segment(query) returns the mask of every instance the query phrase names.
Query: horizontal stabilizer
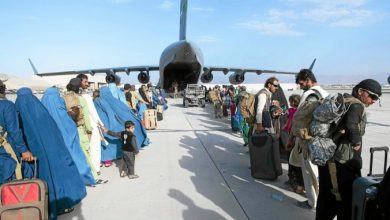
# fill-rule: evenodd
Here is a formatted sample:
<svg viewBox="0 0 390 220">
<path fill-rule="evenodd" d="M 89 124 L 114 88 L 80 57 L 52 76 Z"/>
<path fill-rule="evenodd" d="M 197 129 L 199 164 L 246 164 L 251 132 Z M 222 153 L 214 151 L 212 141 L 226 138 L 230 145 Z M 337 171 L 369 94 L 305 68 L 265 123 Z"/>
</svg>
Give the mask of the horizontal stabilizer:
<svg viewBox="0 0 390 220">
<path fill-rule="evenodd" d="M 316 58 L 315 58 L 309 68 L 311 70 L 312 70 L 315 64 L 316 60 Z"/>
<path fill-rule="evenodd" d="M 38 75 L 39 74 L 37 70 L 32 62 L 30 58 L 28 59 L 31 66 L 35 75 Z"/>
</svg>

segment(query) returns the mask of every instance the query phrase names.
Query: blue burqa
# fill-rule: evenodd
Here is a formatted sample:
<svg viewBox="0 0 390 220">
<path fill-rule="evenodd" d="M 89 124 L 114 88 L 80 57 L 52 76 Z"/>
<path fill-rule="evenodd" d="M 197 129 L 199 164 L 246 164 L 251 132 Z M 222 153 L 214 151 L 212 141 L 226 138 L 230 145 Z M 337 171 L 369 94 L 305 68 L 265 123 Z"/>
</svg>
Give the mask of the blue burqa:
<svg viewBox="0 0 390 220">
<path fill-rule="evenodd" d="M 71 156 L 77 167 L 82 179 L 86 185 L 95 185 L 96 183 L 93 177 L 91 169 L 88 164 L 86 160 L 85 156 L 81 148 L 77 127 L 75 123 L 68 114 L 64 100 L 60 97 L 60 93 L 58 88 L 48 88 L 45 92 L 41 100 L 42 103 L 48 111 L 56 123 L 61 133 L 66 146 Z"/>
<path fill-rule="evenodd" d="M 86 195 L 86 188 L 66 146 L 60 131 L 56 123 L 49 113 L 39 100 L 33 95 L 31 89 L 27 88 L 22 88 L 17 91 L 17 98 L 15 104 L 17 109 L 20 113 L 22 123 L 22 127 L 26 138 L 28 147 L 32 153 L 38 160 L 38 178 L 47 182 L 49 199 L 49 213 L 50 219 L 57 219 L 57 214 L 68 208 L 72 208 L 82 200 Z"/>
<path fill-rule="evenodd" d="M 110 90 L 113 97 L 119 100 L 125 104 L 127 105 L 127 103 L 124 93 L 121 89 L 117 87 L 115 83 L 109 83 L 108 86 L 109 90 Z"/>
<path fill-rule="evenodd" d="M 149 144 L 150 142 L 145 129 L 142 125 L 141 121 L 127 105 L 117 99 L 113 97 L 108 87 L 102 87 L 100 90 L 100 98 L 108 103 L 112 109 L 115 114 L 115 115 L 108 117 L 116 117 L 119 122 L 122 126 L 121 130 L 119 131 L 123 131 L 125 122 L 126 121 L 130 120 L 131 121 L 135 124 L 135 129 L 134 133 L 137 139 L 137 147 L 140 148 L 145 146 Z M 113 131 L 117 131 L 119 130 L 115 130 Z"/>
<path fill-rule="evenodd" d="M 19 161 L 21 161 L 20 154 L 25 152 L 28 150 L 23 139 L 22 133 L 19 127 L 19 122 L 16 109 L 14 104 L 10 101 L 5 99 L 0 99 L 0 122 L 1 130 L 0 134 L 3 135 L 7 132 L 7 140 L 10 145 L 18 158 Z M 15 175 L 16 161 L 5 151 L 4 147 L 0 147 L 0 184 L 15 179 Z M 22 173 L 24 178 L 31 178 L 33 171 L 31 166 L 26 162 L 22 162 Z"/>
<path fill-rule="evenodd" d="M 106 128 L 112 131 L 120 131 L 124 130 L 124 125 L 121 124 L 115 115 L 115 113 L 107 102 L 100 97 L 99 97 L 94 100 L 95 106 L 100 119 L 104 124 Z M 107 134 L 104 134 L 104 137 L 108 144 L 104 145 L 103 143 L 101 146 L 101 161 L 108 161 L 117 159 L 122 157 L 122 147 L 121 140 L 116 137 L 111 136 Z"/>
<path fill-rule="evenodd" d="M 163 110 L 167 110 L 168 109 L 168 105 L 167 104 L 165 91 L 163 89 L 153 88 L 152 90 L 152 94 L 153 106 L 156 107 L 158 106 L 156 105 L 163 105 Z"/>
</svg>

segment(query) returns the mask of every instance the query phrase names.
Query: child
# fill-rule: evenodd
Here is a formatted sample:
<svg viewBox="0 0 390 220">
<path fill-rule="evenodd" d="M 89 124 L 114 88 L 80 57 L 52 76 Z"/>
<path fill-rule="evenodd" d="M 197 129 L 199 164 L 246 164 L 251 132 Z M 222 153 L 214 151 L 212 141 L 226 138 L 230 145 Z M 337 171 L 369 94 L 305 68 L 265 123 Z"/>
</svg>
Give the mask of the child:
<svg viewBox="0 0 390 220">
<path fill-rule="evenodd" d="M 283 129 L 289 133 L 290 133 L 292 125 L 293 117 L 296 111 L 300 101 L 300 96 L 296 94 L 294 94 L 290 96 L 289 99 L 290 108 L 288 110 L 288 119 Z"/>
<path fill-rule="evenodd" d="M 105 132 L 110 135 L 116 137 L 120 137 L 122 142 L 123 158 L 123 163 L 122 170 L 120 176 L 123 177 L 128 176 L 129 179 L 134 179 L 140 177 L 134 173 L 135 157 L 139 152 L 137 145 L 136 138 L 134 134 L 135 126 L 133 122 L 131 121 L 126 121 L 125 124 L 125 130 L 121 132 L 115 132 L 105 129 Z"/>
<path fill-rule="evenodd" d="M 288 153 L 288 159 L 290 156 L 291 151 L 295 144 L 295 137 L 291 135 L 291 130 L 293 118 L 299 104 L 300 100 L 300 96 L 296 94 L 294 94 L 289 97 L 289 101 L 290 107 L 288 110 L 288 119 L 283 129 L 284 130 L 289 133 L 289 139 L 287 144 L 286 149 Z M 299 194 L 303 194 L 304 192 L 302 172 L 300 167 L 298 167 L 294 166 L 289 163 L 288 172 L 288 174 L 289 180 L 285 183 L 295 189 L 293 191 Z"/>
</svg>

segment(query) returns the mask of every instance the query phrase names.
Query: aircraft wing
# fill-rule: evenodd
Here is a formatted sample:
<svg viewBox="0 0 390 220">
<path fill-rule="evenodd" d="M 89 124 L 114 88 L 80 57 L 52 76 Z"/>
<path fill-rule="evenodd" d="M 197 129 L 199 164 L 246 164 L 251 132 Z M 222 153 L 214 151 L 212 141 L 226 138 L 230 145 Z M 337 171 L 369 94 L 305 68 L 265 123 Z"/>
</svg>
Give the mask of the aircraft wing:
<svg viewBox="0 0 390 220">
<path fill-rule="evenodd" d="M 207 83 L 213 80 L 213 72 L 221 72 L 225 75 L 226 75 L 231 72 L 232 73 L 229 77 L 229 82 L 232 84 L 239 84 L 243 82 L 244 82 L 246 73 L 254 73 L 258 75 L 265 73 L 276 74 L 295 75 L 299 72 L 282 71 L 270 70 L 259 69 L 245 68 L 238 68 L 222 67 L 204 66 L 203 69 L 203 73 L 201 76 L 201 80 L 203 83 Z M 314 66 L 316 60 L 315 58 L 309 68 L 311 70 Z"/>
<path fill-rule="evenodd" d="M 296 75 L 298 72 L 281 71 L 269 70 L 256 69 L 246 68 L 240 68 L 220 67 L 209 67 L 205 66 L 203 69 L 204 73 L 210 73 L 214 71 L 220 71 L 224 73 L 224 75 L 226 75 L 230 72 L 233 72 L 237 74 L 244 74 L 250 72 L 255 73 L 258 75 L 263 74 L 261 73 L 279 74 Z M 316 60 L 315 58 L 308 69 L 312 70 L 315 64 Z"/>
<path fill-rule="evenodd" d="M 280 74 L 285 74 L 294 75 L 298 73 L 296 72 L 279 71 L 271 70 L 254 69 L 248 68 L 239 68 L 221 67 L 207 67 L 207 66 L 203 68 L 204 72 L 209 72 L 220 71 L 224 73 L 224 75 L 226 75 L 230 72 L 238 73 L 242 74 L 251 72 L 256 74 L 259 75 L 263 73 Z"/>
<path fill-rule="evenodd" d="M 144 72 L 149 73 L 149 71 L 157 71 L 159 70 L 159 66 L 139 66 L 119 67 L 108 68 L 92 69 L 83 70 L 67 71 L 57 72 L 39 73 L 30 59 L 29 60 L 30 64 L 33 70 L 35 75 L 42 76 L 49 76 L 68 75 L 87 74 L 94 75 L 97 73 L 116 74 L 114 73 L 120 72 L 124 72 L 128 75 L 132 72 Z"/>
<path fill-rule="evenodd" d="M 78 70 L 72 71 L 54 72 L 42 73 L 38 73 L 34 67 L 33 66 L 34 72 L 35 74 L 39 76 L 51 76 L 64 75 L 68 75 L 87 74 L 94 75 L 97 73 L 103 73 L 114 74 L 118 72 L 124 72 L 128 75 L 132 72 L 142 72 L 157 71 L 159 70 L 159 66 L 130 66 L 126 67 L 122 67 L 104 68 L 96 69 Z"/>
</svg>

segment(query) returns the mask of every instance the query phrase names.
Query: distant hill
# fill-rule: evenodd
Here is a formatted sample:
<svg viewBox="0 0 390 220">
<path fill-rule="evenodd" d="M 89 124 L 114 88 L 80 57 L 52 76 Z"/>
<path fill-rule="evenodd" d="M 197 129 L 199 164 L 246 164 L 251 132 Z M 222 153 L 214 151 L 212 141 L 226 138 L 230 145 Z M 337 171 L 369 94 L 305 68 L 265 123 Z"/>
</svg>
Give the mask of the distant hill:
<svg viewBox="0 0 390 220">
<path fill-rule="evenodd" d="M 40 80 L 34 77 L 34 76 L 22 78 L 20 77 L 8 74 L 0 74 L 0 79 L 4 81 L 5 80 L 7 80 L 3 83 L 6 84 L 7 89 L 18 89 L 22 87 L 28 87 L 34 90 L 43 90 L 51 86 L 48 82 Z"/>
</svg>

